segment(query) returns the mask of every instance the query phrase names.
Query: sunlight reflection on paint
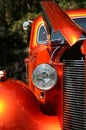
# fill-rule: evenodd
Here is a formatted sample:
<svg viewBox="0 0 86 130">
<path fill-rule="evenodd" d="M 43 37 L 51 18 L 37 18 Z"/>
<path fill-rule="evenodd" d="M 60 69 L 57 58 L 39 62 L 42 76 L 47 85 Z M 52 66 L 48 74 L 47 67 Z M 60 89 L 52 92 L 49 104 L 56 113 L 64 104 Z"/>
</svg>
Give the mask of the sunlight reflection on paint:
<svg viewBox="0 0 86 130">
<path fill-rule="evenodd" d="M 0 117 L 5 111 L 6 105 L 4 101 L 1 100 L 0 103 Z"/>
</svg>

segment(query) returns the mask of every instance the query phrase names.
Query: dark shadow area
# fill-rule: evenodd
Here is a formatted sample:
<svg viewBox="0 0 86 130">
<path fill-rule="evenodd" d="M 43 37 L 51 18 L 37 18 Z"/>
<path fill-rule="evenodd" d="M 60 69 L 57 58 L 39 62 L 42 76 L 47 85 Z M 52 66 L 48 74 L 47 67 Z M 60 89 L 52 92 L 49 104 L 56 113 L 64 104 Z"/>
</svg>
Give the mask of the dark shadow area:
<svg viewBox="0 0 86 130">
<path fill-rule="evenodd" d="M 25 51 L 27 47 L 26 43 L 23 42 L 22 36 L 20 36 L 16 31 L 15 33 L 7 35 L 3 37 L 0 37 L 0 70 L 2 69 L 6 69 L 7 72 L 7 76 L 10 77 L 20 79 L 20 80 L 25 81 L 26 70 L 25 69 L 25 65 L 24 60 L 26 56 L 27 58 L 27 52 Z"/>
</svg>

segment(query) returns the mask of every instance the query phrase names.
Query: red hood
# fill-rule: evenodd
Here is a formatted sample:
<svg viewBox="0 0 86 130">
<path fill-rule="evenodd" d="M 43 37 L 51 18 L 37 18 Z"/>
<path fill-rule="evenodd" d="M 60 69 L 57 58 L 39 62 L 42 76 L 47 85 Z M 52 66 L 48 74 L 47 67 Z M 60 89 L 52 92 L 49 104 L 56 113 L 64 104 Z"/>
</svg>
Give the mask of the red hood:
<svg viewBox="0 0 86 130">
<path fill-rule="evenodd" d="M 59 29 L 60 31 L 67 41 L 71 46 L 75 43 L 76 43 L 76 41 L 80 38 L 83 33 L 84 32 L 82 28 L 81 28 L 72 20 L 70 18 L 55 2 L 51 1 L 46 1 L 48 2 L 44 1 L 41 1 L 41 5 L 46 18 L 47 18 L 48 22 L 48 23 L 52 25 L 55 31 L 57 31 Z"/>
</svg>

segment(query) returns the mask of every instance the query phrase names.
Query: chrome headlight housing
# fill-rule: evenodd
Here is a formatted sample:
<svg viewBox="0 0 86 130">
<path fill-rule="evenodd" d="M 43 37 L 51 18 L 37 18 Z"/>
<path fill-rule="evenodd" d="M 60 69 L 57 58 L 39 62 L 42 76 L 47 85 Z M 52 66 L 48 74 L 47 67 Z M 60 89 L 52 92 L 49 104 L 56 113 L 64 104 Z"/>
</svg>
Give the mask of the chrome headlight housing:
<svg viewBox="0 0 86 130">
<path fill-rule="evenodd" d="M 56 84 L 57 80 L 57 73 L 54 67 L 49 64 L 41 64 L 35 68 L 32 75 L 33 84 L 38 88 L 42 90 L 49 90 L 50 89 Z"/>
</svg>

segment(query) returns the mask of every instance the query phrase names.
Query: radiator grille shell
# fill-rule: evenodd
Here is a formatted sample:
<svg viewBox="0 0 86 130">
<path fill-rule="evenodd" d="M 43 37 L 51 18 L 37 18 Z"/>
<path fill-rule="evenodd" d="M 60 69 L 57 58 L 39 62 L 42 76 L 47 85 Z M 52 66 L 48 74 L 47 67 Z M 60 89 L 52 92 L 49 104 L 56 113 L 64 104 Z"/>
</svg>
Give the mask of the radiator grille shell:
<svg viewBox="0 0 86 130">
<path fill-rule="evenodd" d="M 86 130 L 86 95 L 85 90 L 86 92 L 85 87 L 85 67 L 84 60 L 64 60 L 63 65 L 64 66 L 63 69 L 63 124 L 64 130 Z"/>
</svg>

